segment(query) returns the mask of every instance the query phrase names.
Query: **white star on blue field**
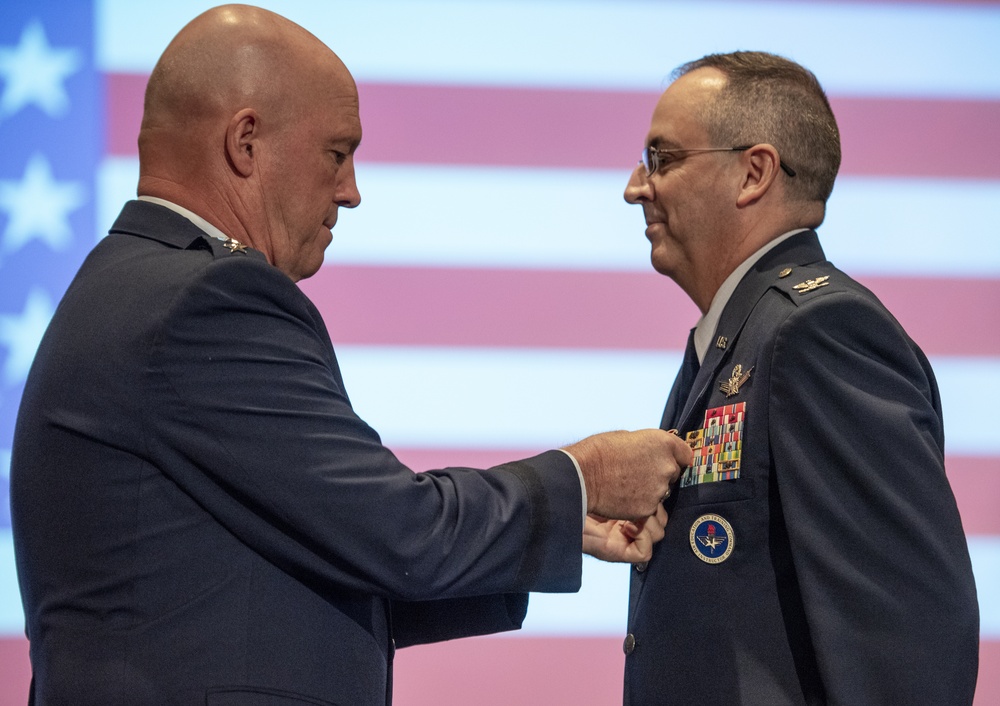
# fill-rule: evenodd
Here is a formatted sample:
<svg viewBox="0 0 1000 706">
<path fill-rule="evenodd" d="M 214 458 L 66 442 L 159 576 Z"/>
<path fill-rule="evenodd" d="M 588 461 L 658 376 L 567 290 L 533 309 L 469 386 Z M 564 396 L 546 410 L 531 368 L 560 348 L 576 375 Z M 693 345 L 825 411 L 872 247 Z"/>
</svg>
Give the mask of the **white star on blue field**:
<svg viewBox="0 0 1000 706">
<path fill-rule="evenodd" d="M 96 239 L 95 206 L 95 174 L 104 152 L 104 84 L 94 64 L 94 5 L 85 1 L 0 0 L 0 235 L 0 538 L 10 524 L 7 503 L 7 467 L 20 397 L 38 347 L 63 292 Z M 0 578 L 0 603 L 9 586 Z M 0 626 L 8 623 L 0 608 Z M 0 566 L 4 555 L 0 546 Z"/>
<path fill-rule="evenodd" d="M 54 305 L 50 296 L 42 289 L 36 287 L 30 289 L 21 314 L 0 314 L 0 346 L 6 349 L 7 353 L 2 372 L 4 384 L 10 386 L 24 382 L 42 337 L 54 312 Z"/>
<path fill-rule="evenodd" d="M 3 93 L 0 97 L 0 116 L 12 115 L 29 104 L 35 104 L 51 117 L 61 116 L 69 109 L 70 101 L 63 84 L 65 79 L 80 69 L 81 63 L 78 50 L 70 49 L 57 49 L 50 46 L 41 22 L 36 19 L 28 23 L 24 28 L 18 45 L 14 48 L 0 47 L 0 72 L 5 84 Z"/>
<path fill-rule="evenodd" d="M 70 213 L 85 203 L 83 186 L 76 182 L 64 182 L 54 179 L 49 161 L 40 153 L 34 153 L 27 164 L 21 181 L 0 180 L 0 210 L 8 214 L 9 220 L 0 240 L 0 254 L 15 252 L 33 239 L 43 240 L 53 251 L 65 250 L 72 240 L 73 234 L 68 218 Z"/>
</svg>

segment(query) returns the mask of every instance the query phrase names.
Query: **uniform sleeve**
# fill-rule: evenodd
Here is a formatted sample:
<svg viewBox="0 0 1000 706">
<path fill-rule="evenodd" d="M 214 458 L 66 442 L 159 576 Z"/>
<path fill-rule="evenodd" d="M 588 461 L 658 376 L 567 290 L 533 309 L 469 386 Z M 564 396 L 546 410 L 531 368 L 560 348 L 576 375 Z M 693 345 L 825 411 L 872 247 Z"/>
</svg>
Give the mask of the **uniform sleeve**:
<svg viewBox="0 0 1000 706">
<path fill-rule="evenodd" d="M 529 597 L 525 592 L 499 595 L 417 602 L 395 601 L 392 606 L 392 627 L 395 644 L 399 648 L 416 645 L 519 629 L 526 615 Z"/>
<path fill-rule="evenodd" d="M 773 351 L 769 426 L 779 495 L 810 632 L 829 703 L 971 703 L 978 661 L 978 608 L 966 540 L 943 464 L 943 431 L 936 385 L 928 362 L 895 321 L 876 302 L 855 292 L 833 292 L 798 306 L 780 329 Z"/>
<path fill-rule="evenodd" d="M 488 470 L 451 469 L 415 474 L 401 464 L 351 408 L 329 340 L 313 306 L 284 275 L 265 264 L 239 258 L 216 261 L 174 301 L 150 353 L 147 443 L 150 458 L 233 535 L 280 568 L 322 590 L 356 591 L 413 601 L 528 591 L 573 591 L 579 588 L 581 560 L 580 487 L 572 461 L 557 450 Z"/>
</svg>

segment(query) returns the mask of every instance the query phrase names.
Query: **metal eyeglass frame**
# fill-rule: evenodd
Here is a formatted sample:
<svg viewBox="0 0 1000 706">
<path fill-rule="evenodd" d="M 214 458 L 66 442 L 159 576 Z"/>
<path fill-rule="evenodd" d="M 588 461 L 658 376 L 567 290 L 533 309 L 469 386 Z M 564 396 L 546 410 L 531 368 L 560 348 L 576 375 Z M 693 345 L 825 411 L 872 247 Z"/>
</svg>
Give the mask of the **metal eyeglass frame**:
<svg viewBox="0 0 1000 706">
<path fill-rule="evenodd" d="M 648 146 L 643 149 L 641 162 L 646 170 L 646 177 L 652 176 L 659 169 L 660 163 L 659 155 L 665 153 L 687 153 L 710 152 L 739 152 L 749 150 L 754 145 L 743 145 L 745 146 L 710 148 L 659 148 Z M 795 177 L 797 173 L 779 158 L 779 167 L 790 177 Z"/>
</svg>

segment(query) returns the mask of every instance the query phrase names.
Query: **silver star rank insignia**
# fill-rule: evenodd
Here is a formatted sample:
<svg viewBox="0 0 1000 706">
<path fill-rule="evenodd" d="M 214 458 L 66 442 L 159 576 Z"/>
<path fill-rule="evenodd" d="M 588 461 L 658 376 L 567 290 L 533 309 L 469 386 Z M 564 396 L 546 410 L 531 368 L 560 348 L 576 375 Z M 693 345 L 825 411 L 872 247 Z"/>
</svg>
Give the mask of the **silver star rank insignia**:
<svg viewBox="0 0 1000 706">
<path fill-rule="evenodd" d="M 753 368 L 752 366 L 744 372 L 741 364 L 737 364 L 733 370 L 731 377 L 720 384 L 720 391 L 724 393 L 727 398 L 738 394 L 740 388 L 750 377 Z"/>
<path fill-rule="evenodd" d="M 247 246 L 234 239 L 230 237 L 224 244 L 224 247 L 228 248 L 233 254 L 237 252 L 241 253 L 246 254 L 246 250 Z"/>
<path fill-rule="evenodd" d="M 793 288 L 801 294 L 807 293 L 824 286 L 828 285 L 829 276 L 823 276 L 815 279 L 811 279 L 793 286 Z"/>
</svg>

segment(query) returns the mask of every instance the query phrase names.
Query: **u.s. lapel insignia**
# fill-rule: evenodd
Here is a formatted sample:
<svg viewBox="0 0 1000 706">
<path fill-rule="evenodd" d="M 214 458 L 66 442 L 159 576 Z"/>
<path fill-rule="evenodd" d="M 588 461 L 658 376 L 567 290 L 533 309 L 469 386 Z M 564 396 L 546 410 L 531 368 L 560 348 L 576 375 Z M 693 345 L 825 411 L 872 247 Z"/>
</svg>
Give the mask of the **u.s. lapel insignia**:
<svg viewBox="0 0 1000 706">
<path fill-rule="evenodd" d="M 734 368 L 730 378 L 720 383 L 720 391 L 724 393 L 727 398 L 738 394 L 740 388 L 750 377 L 753 367 L 752 366 L 744 372 L 741 364 L 737 364 Z"/>
<path fill-rule="evenodd" d="M 234 239 L 230 237 L 226 241 L 223 246 L 227 248 L 233 253 L 239 252 L 240 253 L 246 254 L 246 250 L 247 246 Z"/>
<path fill-rule="evenodd" d="M 828 275 L 805 281 L 793 286 L 800 294 L 804 294 L 829 284 L 829 276 Z"/>
<path fill-rule="evenodd" d="M 728 338 L 725 336 L 719 336 L 716 342 L 716 348 L 721 349 L 726 349 L 728 344 Z"/>
<path fill-rule="evenodd" d="M 718 564 L 728 559 L 732 552 L 735 544 L 735 535 L 731 524 L 720 516 L 715 514 L 706 514 L 697 518 L 692 525 L 689 535 L 690 545 L 695 555 L 701 560 L 709 564 Z"/>
</svg>

